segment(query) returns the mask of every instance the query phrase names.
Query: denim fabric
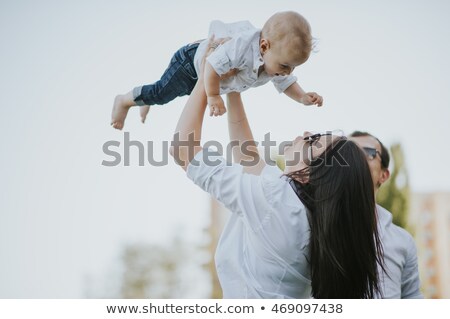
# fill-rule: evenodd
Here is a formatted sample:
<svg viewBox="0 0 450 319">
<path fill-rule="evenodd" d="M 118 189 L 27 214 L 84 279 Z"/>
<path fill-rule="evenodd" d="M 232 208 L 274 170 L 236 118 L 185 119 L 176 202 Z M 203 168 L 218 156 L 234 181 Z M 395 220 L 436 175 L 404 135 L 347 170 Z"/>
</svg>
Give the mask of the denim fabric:
<svg viewBox="0 0 450 319">
<path fill-rule="evenodd" d="M 180 48 L 173 56 L 167 68 L 163 74 L 160 80 L 152 84 L 142 86 L 141 88 L 135 88 L 134 93 L 135 101 L 137 105 L 162 105 L 167 103 L 180 96 L 189 95 L 192 91 L 198 79 L 194 64 L 194 57 L 198 47 L 199 43 L 193 43 Z"/>
</svg>

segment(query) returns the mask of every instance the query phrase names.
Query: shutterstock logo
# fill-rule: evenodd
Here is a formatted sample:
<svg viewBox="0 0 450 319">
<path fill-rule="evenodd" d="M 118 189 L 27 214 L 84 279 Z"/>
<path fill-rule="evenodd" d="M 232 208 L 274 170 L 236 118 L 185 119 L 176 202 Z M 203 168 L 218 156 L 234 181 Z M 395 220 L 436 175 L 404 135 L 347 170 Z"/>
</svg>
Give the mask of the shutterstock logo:
<svg viewBox="0 0 450 319">
<path fill-rule="evenodd" d="M 137 160 L 131 156 L 137 157 L 138 166 L 142 166 L 149 165 L 158 167 L 168 165 L 170 161 L 181 162 L 178 151 L 183 148 L 190 152 L 194 152 L 194 147 L 199 146 L 198 141 L 195 141 L 193 133 L 189 135 L 187 140 L 180 140 L 179 135 L 175 134 L 172 141 L 163 141 L 156 145 L 154 141 L 147 141 L 143 142 L 130 139 L 130 132 L 124 132 L 123 141 L 111 140 L 104 143 L 102 147 L 103 152 L 108 158 L 103 160 L 101 165 L 109 167 L 122 166 L 128 167 Z M 215 157 L 219 154 L 225 157 L 227 163 L 232 163 L 232 153 L 238 151 L 248 160 L 243 160 L 240 164 L 244 166 L 253 166 L 257 164 L 260 159 L 264 160 L 268 165 L 275 166 L 276 162 L 273 158 L 272 154 L 284 155 L 286 150 L 293 145 L 293 141 L 283 141 L 279 144 L 271 139 L 270 133 L 265 133 L 263 141 L 259 142 L 255 141 L 244 141 L 242 144 L 237 141 L 231 141 L 225 146 L 218 141 L 212 140 L 206 141 L 202 146 L 204 150 L 203 161 L 208 165 L 214 166 L 220 164 Z M 286 159 L 286 165 L 290 166 L 294 166 L 302 162 L 311 162 L 311 148 L 319 148 L 323 145 L 318 142 L 312 145 L 304 141 L 301 145 L 301 147 L 292 152 L 290 159 Z M 341 145 L 337 150 L 333 151 L 333 160 L 336 160 L 339 165 L 348 165 L 339 153 Z M 155 159 L 155 150 L 162 150 L 162 155 L 160 159 Z M 327 136 L 324 143 L 331 144 L 332 140 L 332 136 Z M 170 147 L 173 147 L 173 158 L 169 153 Z M 190 165 L 199 165 L 193 161 Z M 256 149 L 258 149 L 259 156 L 257 156 Z"/>
</svg>

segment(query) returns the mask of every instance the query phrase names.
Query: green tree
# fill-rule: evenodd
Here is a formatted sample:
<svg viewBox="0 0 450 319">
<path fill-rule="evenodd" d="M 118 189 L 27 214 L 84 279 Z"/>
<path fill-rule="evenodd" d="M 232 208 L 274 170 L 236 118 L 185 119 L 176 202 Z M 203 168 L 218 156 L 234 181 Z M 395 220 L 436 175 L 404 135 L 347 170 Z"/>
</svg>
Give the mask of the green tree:
<svg viewBox="0 0 450 319">
<path fill-rule="evenodd" d="M 122 276 L 121 293 L 121 298 L 168 298 L 172 297 L 177 288 L 175 279 L 177 278 L 177 265 L 179 264 L 177 253 L 167 248 L 156 245 L 136 244 L 129 245 L 123 250 L 122 257 L 124 271 Z"/>
<path fill-rule="evenodd" d="M 407 219 L 409 210 L 410 198 L 410 189 L 407 169 L 405 163 L 404 153 L 400 144 L 397 143 L 392 145 L 390 149 L 393 165 L 390 178 L 380 188 L 377 195 L 377 200 L 378 204 L 390 211 L 393 215 L 393 222 L 400 227 L 407 228 Z"/>
<path fill-rule="evenodd" d="M 121 281 L 121 298 L 131 298 L 135 299 L 152 298 L 179 298 L 185 296 L 189 289 L 186 285 L 183 273 L 186 272 L 185 266 L 189 263 L 188 258 L 193 255 L 190 246 L 182 241 L 180 238 L 176 238 L 165 246 L 153 244 L 130 244 L 125 247 L 122 253 L 123 271 Z"/>
</svg>

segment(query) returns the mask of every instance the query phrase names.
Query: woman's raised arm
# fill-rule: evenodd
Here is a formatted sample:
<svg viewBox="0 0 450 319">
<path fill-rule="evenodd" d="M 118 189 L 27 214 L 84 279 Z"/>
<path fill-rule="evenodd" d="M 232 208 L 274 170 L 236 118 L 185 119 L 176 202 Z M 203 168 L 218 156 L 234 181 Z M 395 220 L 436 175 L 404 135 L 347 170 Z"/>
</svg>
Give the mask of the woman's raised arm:
<svg viewBox="0 0 450 319">
<path fill-rule="evenodd" d="M 230 142 L 233 152 L 233 161 L 244 166 L 244 172 L 255 175 L 259 175 L 266 164 L 260 157 L 246 115 L 240 93 L 235 92 L 227 94 L 228 116 L 228 123 Z"/>
<path fill-rule="evenodd" d="M 199 75 L 199 78 L 187 102 L 179 119 L 174 135 L 170 152 L 179 166 L 180 165 L 185 171 L 196 154 L 202 150 L 200 143 L 203 120 L 207 102 L 203 79 L 203 75 Z"/>
</svg>

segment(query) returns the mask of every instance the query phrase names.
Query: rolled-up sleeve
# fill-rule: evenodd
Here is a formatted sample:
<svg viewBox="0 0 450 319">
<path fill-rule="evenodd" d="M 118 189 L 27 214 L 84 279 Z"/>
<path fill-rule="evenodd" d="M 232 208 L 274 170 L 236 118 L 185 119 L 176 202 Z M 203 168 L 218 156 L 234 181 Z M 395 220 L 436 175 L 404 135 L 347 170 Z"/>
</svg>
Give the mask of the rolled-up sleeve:
<svg viewBox="0 0 450 319">
<path fill-rule="evenodd" d="M 207 57 L 207 60 L 213 68 L 218 75 L 222 75 L 230 71 L 231 67 L 231 61 L 223 45 L 219 47 L 211 54 L 211 55 Z"/>
<path fill-rule="evenodd" d="M 243 39 L 239 37 L 230 40 L 222 44 L 207 57 L 207 60 L 216 72 L 217 74 L 222 75 L 228 72 L 232 69 L 238 68 L 242 68 L 243 59 L 246 52 L 250 44 Z"/>
<path fill-rule="evenodd" d="M 255 231 L 261 228 L 272 212 L 266 193 L 270 191 L 271 183 L 266 183 L 263 185 L 266 178 L 245 173 L 242 165 L 229 163 L 219 154 L 204 150 L 196 154 L 196 155 L 187 168 L 187 175 L 194 183 L 214 197 L 233 213 L 240 215 L 248 226 Z"/>
</svg>

